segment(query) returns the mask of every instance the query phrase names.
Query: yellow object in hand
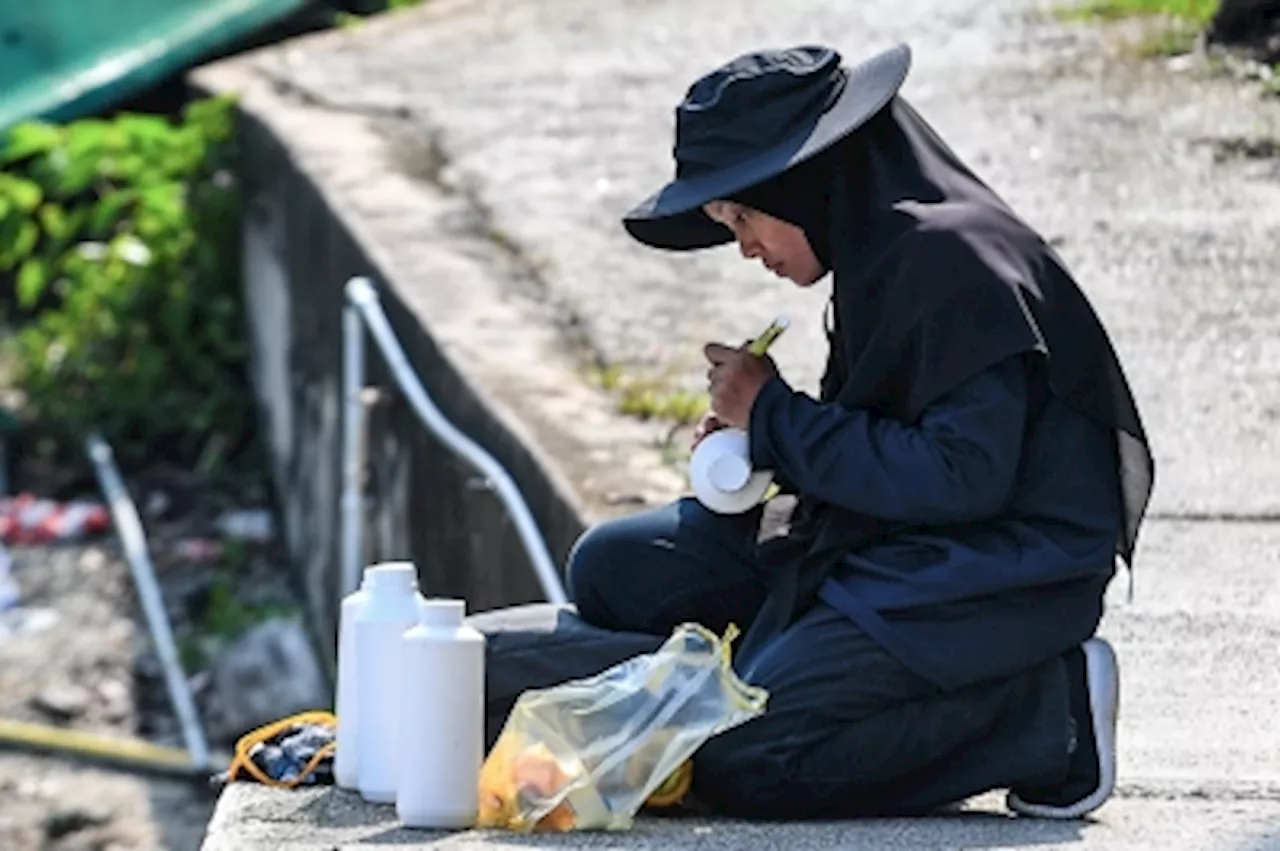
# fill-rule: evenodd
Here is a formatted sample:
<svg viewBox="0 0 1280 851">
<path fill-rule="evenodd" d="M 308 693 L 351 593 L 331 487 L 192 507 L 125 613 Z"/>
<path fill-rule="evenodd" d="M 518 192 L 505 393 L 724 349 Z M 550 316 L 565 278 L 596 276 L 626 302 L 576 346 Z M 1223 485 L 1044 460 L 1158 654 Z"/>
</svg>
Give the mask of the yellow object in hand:
<svg viewBox="0 0 1280 851">
<path fill-rule="evenodd" d="M 749 343 L 748 350 L 754 356 L 759 357 L 763 356 L 772 344 L 789 326 L 789 319 L 784 316 L 779 316 L 773 320 L 761 335 Z"/>
</svg>

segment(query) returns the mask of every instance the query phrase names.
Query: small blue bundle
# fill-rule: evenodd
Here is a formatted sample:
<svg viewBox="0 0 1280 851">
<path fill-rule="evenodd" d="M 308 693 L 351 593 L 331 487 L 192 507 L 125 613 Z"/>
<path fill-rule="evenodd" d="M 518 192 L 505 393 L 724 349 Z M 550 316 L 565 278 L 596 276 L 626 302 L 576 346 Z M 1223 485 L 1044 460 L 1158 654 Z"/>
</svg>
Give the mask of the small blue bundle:
<svg viewBox="0 0 1280 851">
<path fill-rule="evenodd" d="M 333 759 L 336 731 L 332 724 L 300 722 L 286 726 L 271 736 L 253 744 L 248 750 L 246 755 L 256 768 L 271 781 L 271 785 L 302 786 L 331 785 L 333 781 Z M 242 765 L 235 764 L 219 778 L 224 783 L 240 778 L 264 780 Z"/>
</svg>

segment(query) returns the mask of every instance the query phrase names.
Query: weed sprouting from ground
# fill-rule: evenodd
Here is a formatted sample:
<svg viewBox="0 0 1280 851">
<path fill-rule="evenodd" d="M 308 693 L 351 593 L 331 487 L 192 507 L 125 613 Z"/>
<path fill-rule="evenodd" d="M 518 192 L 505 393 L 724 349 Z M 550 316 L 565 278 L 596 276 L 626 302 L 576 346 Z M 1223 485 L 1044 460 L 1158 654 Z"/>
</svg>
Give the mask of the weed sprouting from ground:
<svg viewBox="0 0 1280 851">
<path fill-rule="evenodd" d="M 1219 0 L 1083 0 L 1062 6 L 1057 10 L 1060 17 L 1070 19 L 1094 19 L 1115 20 L 1123 18 L 1145 16 L 1164 16 L 1202 25 L 1209 21 L 1217 9 Z"/>
</svg>

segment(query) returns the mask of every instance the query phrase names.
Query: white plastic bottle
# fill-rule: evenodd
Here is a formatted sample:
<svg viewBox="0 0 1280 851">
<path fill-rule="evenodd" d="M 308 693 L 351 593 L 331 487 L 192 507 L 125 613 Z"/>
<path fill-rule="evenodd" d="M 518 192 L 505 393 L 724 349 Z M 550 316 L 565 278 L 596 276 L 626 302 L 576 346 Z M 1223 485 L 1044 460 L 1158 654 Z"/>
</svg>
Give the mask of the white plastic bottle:
<svg viewBox="0 0 1280 851">
<path fill-rule="evenodd" d="M 366 568 L 361 586 L 343 599 L 340 607 L 338 651 L 335 703 L 335 714 L 337 718 L 336 747 L 334 758 L 334 779 L 337 786 L 351 790 L 358 786 L 358 731 L 356 697 L 355 619 L 368 599 L 369 572 L 373 568 Z"/>
<path fill-rule="evenodd" d="M 396 801 L 398 818 L 409 828 L 458 829 L 472 826 L 477 818 L 479 773 L 484 757 L 484 696 L 485 640 L 482 634 L 464 623 L 465 601 L 448 599 L 429 599 L 422 603 L 419 624 L 404 634 L 401 662 L 402 673 L 399 782 Z"/>
<path fill-rule="evenodd" d="M 398 565 L 398 569 L 368 573 L 368 598 L 355 617 L 357 760 L 358 789 L 364 799 L 377 803 L 394 803 L 398 778 L 400 687 L 400 654 L 403 634 L 418 622 L 419 605 L 423 600 L 417 589 L 416 572 Z"/>
<path fill-rule="evenodd" d="M 343 599 L 340 609 L 337 676 L 335 702 L 335 714 L 337 718 L 337 744 L 334 762 L 334 781 L 340 788 L 354 789 L 358 787 L 359 728 L 358 721 L 355 633 L 355 620 L 369 599 L 368 589 L 374 575 L 391 572 L 403 572 L 413 576 L 415 571 L 411 562 L 392 562 L 365 567 L 361 586 Z"/>
</svg>

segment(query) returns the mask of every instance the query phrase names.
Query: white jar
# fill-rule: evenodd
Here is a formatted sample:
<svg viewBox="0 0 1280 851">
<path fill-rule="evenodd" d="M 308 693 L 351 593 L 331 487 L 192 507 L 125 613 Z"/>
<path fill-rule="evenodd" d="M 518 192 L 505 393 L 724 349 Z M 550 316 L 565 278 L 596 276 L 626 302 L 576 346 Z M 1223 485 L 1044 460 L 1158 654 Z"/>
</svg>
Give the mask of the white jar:
<svg viewBox="0 0 1280 851">
<path fill-rule="evenodd" d="M 479 775 L 484 756 L 484 716 L 485 637 L 464 622 L 465 604 L 463 600 L 431 599 L 421 603 L 419 624 L 404 634 L 401 659 L 400 765 L 396 804 L 398 817 L 408 828 L 457 829 L 472 826 L 477 818 Z"/>
<path fill-rule="evenodd" d="M 371 570 L 367 572 L 368 598 L 355 617 L 357 778 L 360 795 L 370 802 L 394 804 L 398 777 L 400 685 L 400 650 L 403 633 L 416 624 L 421 596 L 417 590 L 416 572 L 411 564 L 395 563 L 387 570 Z"/>
</svg>

